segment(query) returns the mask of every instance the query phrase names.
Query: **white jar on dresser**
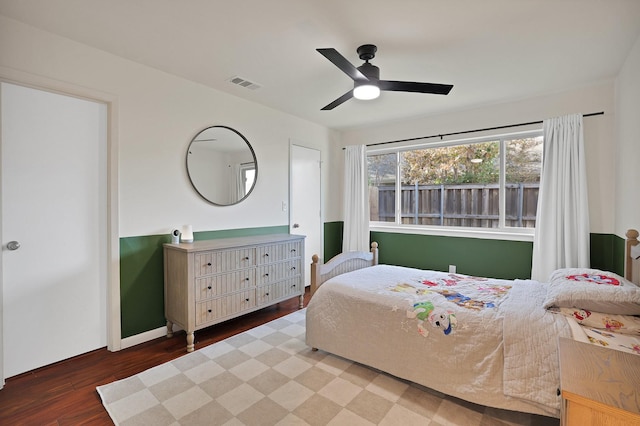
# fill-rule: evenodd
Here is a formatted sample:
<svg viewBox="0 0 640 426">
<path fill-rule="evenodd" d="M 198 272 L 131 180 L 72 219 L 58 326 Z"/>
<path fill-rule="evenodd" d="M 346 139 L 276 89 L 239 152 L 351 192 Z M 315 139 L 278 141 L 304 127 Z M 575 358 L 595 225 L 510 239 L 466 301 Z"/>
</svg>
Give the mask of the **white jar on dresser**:
<svg viewBox="0 0 640 426">
<path fill-rule="evenodd" d="M 173 324 L 177 324 L 187 332 L 187 352 L 194 351 L 194 331 L 198 330 L 294 297 L 299 297 L 301 309 L 303 305 L 304 284 L 304 235 L 278 234 L 196 241 L 192 243 L 164 244 L 164 283 L 165 315 L 167 322 L 167 338 L 173 335 Z"/>
</svg>

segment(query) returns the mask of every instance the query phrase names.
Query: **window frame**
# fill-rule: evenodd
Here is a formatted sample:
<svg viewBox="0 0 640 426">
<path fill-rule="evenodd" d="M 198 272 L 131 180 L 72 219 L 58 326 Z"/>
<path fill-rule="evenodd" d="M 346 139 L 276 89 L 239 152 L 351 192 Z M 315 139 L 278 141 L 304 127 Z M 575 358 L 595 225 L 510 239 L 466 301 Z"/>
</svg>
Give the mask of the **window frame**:
<svg viewBox="0 0 640 426">
<path fill-rule="evenodd" d="M 543 129 L 536 129 L 524 131 L 506 133 L 461 139 L 443 140 L 435 142 L 389 147 L 376 146 L 367 148 L 366 156 L 396 153 L 395 206 L 395 222 L 369 221 L 369 231 L 445 236 L 518 241 L 533 241 L 535 228 L 528 228 L 506 227 L 506 189 L 506 145 L 508 141 L 525 138 L 543 137 Z M 404 224 L 400 223 L 401 201 L 401 173 L 400 154 L 407 151 L 487 142 L 498 141 L 500 146 L 499 162 L 500 166 L 499 185 L 499 224 L 497 228 L 485 228 Z"/>
</svg>

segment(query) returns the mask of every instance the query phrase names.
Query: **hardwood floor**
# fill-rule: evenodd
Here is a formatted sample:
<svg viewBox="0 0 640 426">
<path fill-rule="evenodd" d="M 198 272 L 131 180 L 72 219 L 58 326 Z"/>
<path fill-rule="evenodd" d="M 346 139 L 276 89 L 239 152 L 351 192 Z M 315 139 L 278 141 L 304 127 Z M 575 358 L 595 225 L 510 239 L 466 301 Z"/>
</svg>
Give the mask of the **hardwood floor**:
<svg viewBox="0 0 640 426">
<path fill-rule="evenodd" d="M 106 348 L 97 350 L 7 379 L 4 387 L 0 392 L 0 425 L 108 425 L 112 423 L 100 400 L 95 387 L 131 376 L 152 367 L 174 359 L 185 354 L 186 341 L 184 332 L 177 332 L 171 339 L 161 338 L 116 352 L 108 352 Z M 298 309 L 298 299 L 295 298 L 284 302 L 196 332 L 196 350 L 290 313 Z M 304 304 L 306 306 L 310 296 L 307 288 Z"/>
</svg>

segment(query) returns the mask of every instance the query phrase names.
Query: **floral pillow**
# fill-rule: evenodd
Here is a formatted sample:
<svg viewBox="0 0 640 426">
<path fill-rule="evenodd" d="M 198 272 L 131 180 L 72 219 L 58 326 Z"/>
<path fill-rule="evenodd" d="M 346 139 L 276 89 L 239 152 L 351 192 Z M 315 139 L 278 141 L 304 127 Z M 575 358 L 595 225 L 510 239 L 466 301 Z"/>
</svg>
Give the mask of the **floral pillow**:
<svg viewBox="0 0 640 426">
<path fill-rule="evenodd" d="M 558 308 L 563 315 L 574 318 L 578 323 L 588 327 L 596 328 L 624 334 L 631 334 L 640 336 L 640 317 L 629 315 L 621 315 L 597 312 L 593 312 L 585 309 L 573 308 Z"/>
<path fill-rule="evenodd" d="M 574 274 L 564 275 L 564 279 L 569 281 L 582 282 L 589 282 L 597 284 L 610 285 L 615 286 L 619 286 L 621 282 L 614 274 L 609 274 L 591 271 L 591 272 L 578 273 Z"/>
<path fill-rule="evenodd" d="M 614 273 L 595 269 L 579 268 L 565 268 L 556 270 L 551 274 L 546 298 L 544 304 L 544 308 L 578 308 L 600 313 L 628 315 L 640 315 L 640 287 Z"/>
</svg>

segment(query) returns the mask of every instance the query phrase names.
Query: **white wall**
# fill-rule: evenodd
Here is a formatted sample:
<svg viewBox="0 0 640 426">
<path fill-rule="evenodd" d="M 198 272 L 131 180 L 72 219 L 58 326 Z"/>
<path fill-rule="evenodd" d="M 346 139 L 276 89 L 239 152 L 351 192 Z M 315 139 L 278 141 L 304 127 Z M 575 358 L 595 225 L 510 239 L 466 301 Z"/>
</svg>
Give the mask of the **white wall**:
<svg viewBox="0 0 640 426">
<path fill-rule="evenodd" d="M 377 142 L 533 121 L 569 113 L 605 111 L 605 115 L 585 119 L 585 138 L 589 171 L 591 231 L 598 233 L 616 233 L 622 236 L 627 227 L 638 227 L 639 198 L 634 195 L 634 183 L 638 181 L 636 159 L 640 158 L 638 138 L 640 127 L 640 83 L 635 76 L 640 72 L 640 42 L 636 43 L 615 86 L 610 82 L 515 102 L 487 105 L 466 111 L 338 132 L 155 70 L 0 16 L 0 67 L 7 67 L 111 94 L 117 99 L 119 124 L 120 166 L 120 237 L 162 233 L 189 222 L 195 231 L 262 226 L 279 226 L 287 223 L 287 213 L 282 211 L 281 202 L 288 199 L 288 140 L 296 140 L 322 151 L 324 218 L 326 222 L 342 220 L 342 203 L 343 145 Z M 253 193 L 247 200 L 235 206 L 215 207 L 204 202 L 191 188 L 184 167 L 185 152 L 191 138 L 203 127 L 220 124 L 236 128 L 252 143 L 259 162 L 259 180 Z"/>
<path fill-rule="evenodd" d="M 363 129 L 352 129 L 342 133 L 342 145 L 365 144 L 449 133 L 536 121 L 572 113 L 588 113 L 604 111 L 605 115 L 584 118 L 585 151 L 587 156 L 591 233 L 613 233 L 615 216 L 611 206 L 615 204 L 614 188 L 615 184 L 615 150 L 614 129 L 615 121 L 614 82 L 605 82 L 591 86 L 508 103 L 492 104 L 475 109 L 436 116 L 417 118 L 380 126 L 373 126 Z M 534 126 L 448 137 L 444 140 L 452 140 L 468 137 L 502 133 L 542 127 L 538 125 Z M 342 151 L 334 150 L 333 165 L 337 170 L 342 170 Z M 342 181 L 342 173 L 331 178 Z M 335 207 L 332 213 L 340 211 L 341 207 Z M 430 139 L 426 141 L 439 141 L 439 139 Z"/>
<path fill-rule="evenodd" d="M 617 132 L 616 188 L 615 219 L 615 233 L 623 239 L 627 228 L 640 229 L 640 124 L 640 70 L 640 37 L 639 37 L 626 60 L 618 78 L 616 86 Z"/>
<path fill-rule="evenodd" d="M 294 139 L 322 151 L 325 167 L 331 168 L 326 153 L 334 133 L 323 127 L 127 60 L 0 16 L 0 66 L 110 94 L 116 99 L 118 115 L 119 167 L 119 220 L 120 237 L 167 233 L 184 224 L 193 224 L 193 231 L 288 225 L 288 212 L 282 212 L 282 201 L 288 201 L 288 170 L 289 140 Z M 259 178 L 251 197 L 237 205 L 226 207 L 213 206 L 203 201 L 191 187 L 185 168 L 186 150 L 191 139 L 202 129 L 217 124 L 232 127 L 244 135 L 254 147 L 258 162 Z M 323 182 L 323 188 L 328 191 L 329 185 Z M 325 182 L 330 174 L 324 172 Z"/>
</svg>

